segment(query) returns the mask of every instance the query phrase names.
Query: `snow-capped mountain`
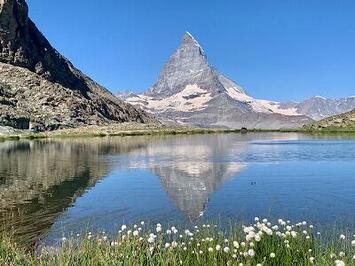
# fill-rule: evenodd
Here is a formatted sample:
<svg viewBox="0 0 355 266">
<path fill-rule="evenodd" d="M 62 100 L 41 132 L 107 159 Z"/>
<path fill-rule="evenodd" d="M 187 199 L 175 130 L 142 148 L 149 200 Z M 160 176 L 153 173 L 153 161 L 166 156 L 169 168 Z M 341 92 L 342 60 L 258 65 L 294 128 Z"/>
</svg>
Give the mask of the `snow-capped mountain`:
<svg viewBox="0 0 355 266">
<path fill-rule="evenodd" d="M 315 120 L 320 120 L 331 116 L 340 114 L 351 111 L 355 108 L 355 96 L 345 98 L 337 99 L 328 99 L 320 96 L 316 96 L 299 103 L 284 104 L 283 106 L 286 107 L 296 108 L 296 112 L 310 117 Z"/>
<path fill-rule="evenodd" d="M 263 128 L 267 129 L 290 128 L 298 127 L 311 122 L 311 119 L 299 113 L 295 104 L 288 106 L 277 102 L 255 99 L 245 93 L 242 87 L 209 65 L 206 54 L 201 46 L 191 34 L 186 32 L 179 47 L 170 58 L 164 67 L 158 80 L 146 93 L 140 95 L 131 93 L 118 96 L 130 103 L 156 115 L 160 119 L 167 121 L 172 121 L 185 124 L 191 124 L 205 127 L 252 128 Z"/>
</svg>

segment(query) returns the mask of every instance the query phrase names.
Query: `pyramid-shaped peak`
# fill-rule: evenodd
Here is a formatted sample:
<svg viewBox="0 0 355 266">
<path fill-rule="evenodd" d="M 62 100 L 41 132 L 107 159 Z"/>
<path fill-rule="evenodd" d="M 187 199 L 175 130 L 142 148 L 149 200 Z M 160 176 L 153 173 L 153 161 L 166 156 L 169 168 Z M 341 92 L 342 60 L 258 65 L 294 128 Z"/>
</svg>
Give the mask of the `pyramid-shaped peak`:
<svg viewBox="0 0 355 266">
<path fill-rule="evenodd" d="M 196 40 L 190 32 L 186 31 L 183 37 L 183 44 L 192 44 L 196 46 L 201 47 L 197 40 Z"/>
</svg>

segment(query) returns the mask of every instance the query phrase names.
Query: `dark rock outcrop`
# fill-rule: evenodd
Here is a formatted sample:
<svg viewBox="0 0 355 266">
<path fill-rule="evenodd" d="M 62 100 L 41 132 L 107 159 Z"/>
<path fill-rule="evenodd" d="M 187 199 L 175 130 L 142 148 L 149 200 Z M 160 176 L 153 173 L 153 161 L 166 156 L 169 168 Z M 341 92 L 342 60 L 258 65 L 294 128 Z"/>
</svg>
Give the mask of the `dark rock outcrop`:
<svg viewBox="0 0 355 266">
<path fill-rule="evenodd" d="M 88 77 L 77 69 L 53 47 L 38 29 L 28 16 L 28 7 L 25 0 L 0 0 L 0 125 L 11 126 L 18 128 L 31 128 L 37 130 L 51 130 L 59 128 L 74 127 L 86 124 L 103 124 L 113 122 L 137 122 L 142 123 L 156 121 L 153 117 L 114 97 L 111 93 Z"/>
</svg>

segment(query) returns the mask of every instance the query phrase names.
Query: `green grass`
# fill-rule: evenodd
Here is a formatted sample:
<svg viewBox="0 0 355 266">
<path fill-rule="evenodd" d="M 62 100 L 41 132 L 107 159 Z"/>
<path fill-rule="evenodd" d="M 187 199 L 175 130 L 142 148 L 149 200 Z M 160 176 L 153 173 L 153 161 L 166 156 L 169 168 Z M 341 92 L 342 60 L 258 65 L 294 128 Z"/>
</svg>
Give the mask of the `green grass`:
<svg viewBox="0 0 355 266">
<path fill-rule="evenodd" d="M 68 239 L 63 239 L 57 248 L 48 248 L 36 256 L 33 252 L 27 251 L 14 244 L 9 238 L 4 237 L 0 243 L 0 265 L 115 265 L 242 265 L 270 265 L 274 266 L 285 265 L 336 265 L 337 259 L 340 266 L 342 261 L 346 265 L 355 265 L 354 255 L 355 249 L 352 245 L 352 235 L 346 236 L 345 240 L 337 237 L 332 241 L 325 242 L 323 237 L 315 232 L 310 226 L 300 224 L 292 225 L 283 221 L 278 224 L 276 228 L 266 222 L 260 222 L 251 229 L 235 226 L 230 228 L 227 233 L 212 225 L 201 225 L 188 231 L 182 230 L 177 231 L 169 226 L 161 227 L 161 231 L 157 232 L 156 228 L 140 224 L 120 231 L 113 237 L 107 236 L 104 232 L 94 235 L 90 233 Z"/>
</svg>

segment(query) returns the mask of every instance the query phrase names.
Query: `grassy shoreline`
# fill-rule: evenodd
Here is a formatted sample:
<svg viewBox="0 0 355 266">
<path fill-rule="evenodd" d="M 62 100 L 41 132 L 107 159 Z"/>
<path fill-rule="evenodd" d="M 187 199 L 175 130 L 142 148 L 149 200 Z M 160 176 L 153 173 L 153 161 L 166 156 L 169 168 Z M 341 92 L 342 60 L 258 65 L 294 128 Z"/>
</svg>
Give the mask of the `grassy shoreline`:
<svg viewBox="0 0 355 266">
<path fill-rule="evenodd" d="M 152 227 L 143 222 L 130 226 L 122 225 L 116 236 L 109 236 L 103 232 L 96 234 L 90 232 L 74 237 L 63 238 L 57 247 L 43 249 L 40 253 L 28 252 L 18 246 L 8 238 L 0 238 L 0 265 L 207 265 L 246 265 L 250 266 L 285 265 L 335 265 L 339 266 L 355 264 L 355 236 L 350 235 L 341 235 L 329 243 L 325 243 L 320 233 L 317 232 L 313 226 L 303 222 L 292 224 L 288 221 L 280 219 L 273 224 L 266 219 L 255 218 L 255 222 L 247 226 L 231 226 L 228 233 L 212 224 L 204 224 L 187 229 L 158 224 Z"/>
<path fill-rule="evenodd" d="M 157 135 L 181 135 L 204 134 L 212 134 L 245 133 L 265 132 L 294 133 L 317 134 L 355 133 L 355 129 L 353 128 L 348 129 L 344 128 L 333 128 L 317 130 L 301 128 L 297 129 L 250 129 L 246 130 L 242 129 L 205 128 L 186 126 L 169 126 L 152 124 L 142 125 L 136 124 L 129 123 L 125 124 L 115 124 L 104 126 L 87 126 L 78 128 L 64 129 L 47 132 L 31 133 L 32 132 L 21 131 L 17 134 L 5 135 L 0 135 L 0 141 L 10 140 L 33 139 L 60 138 L 102 137 L 113 136 L 134 136 Z"/>
</svg>

